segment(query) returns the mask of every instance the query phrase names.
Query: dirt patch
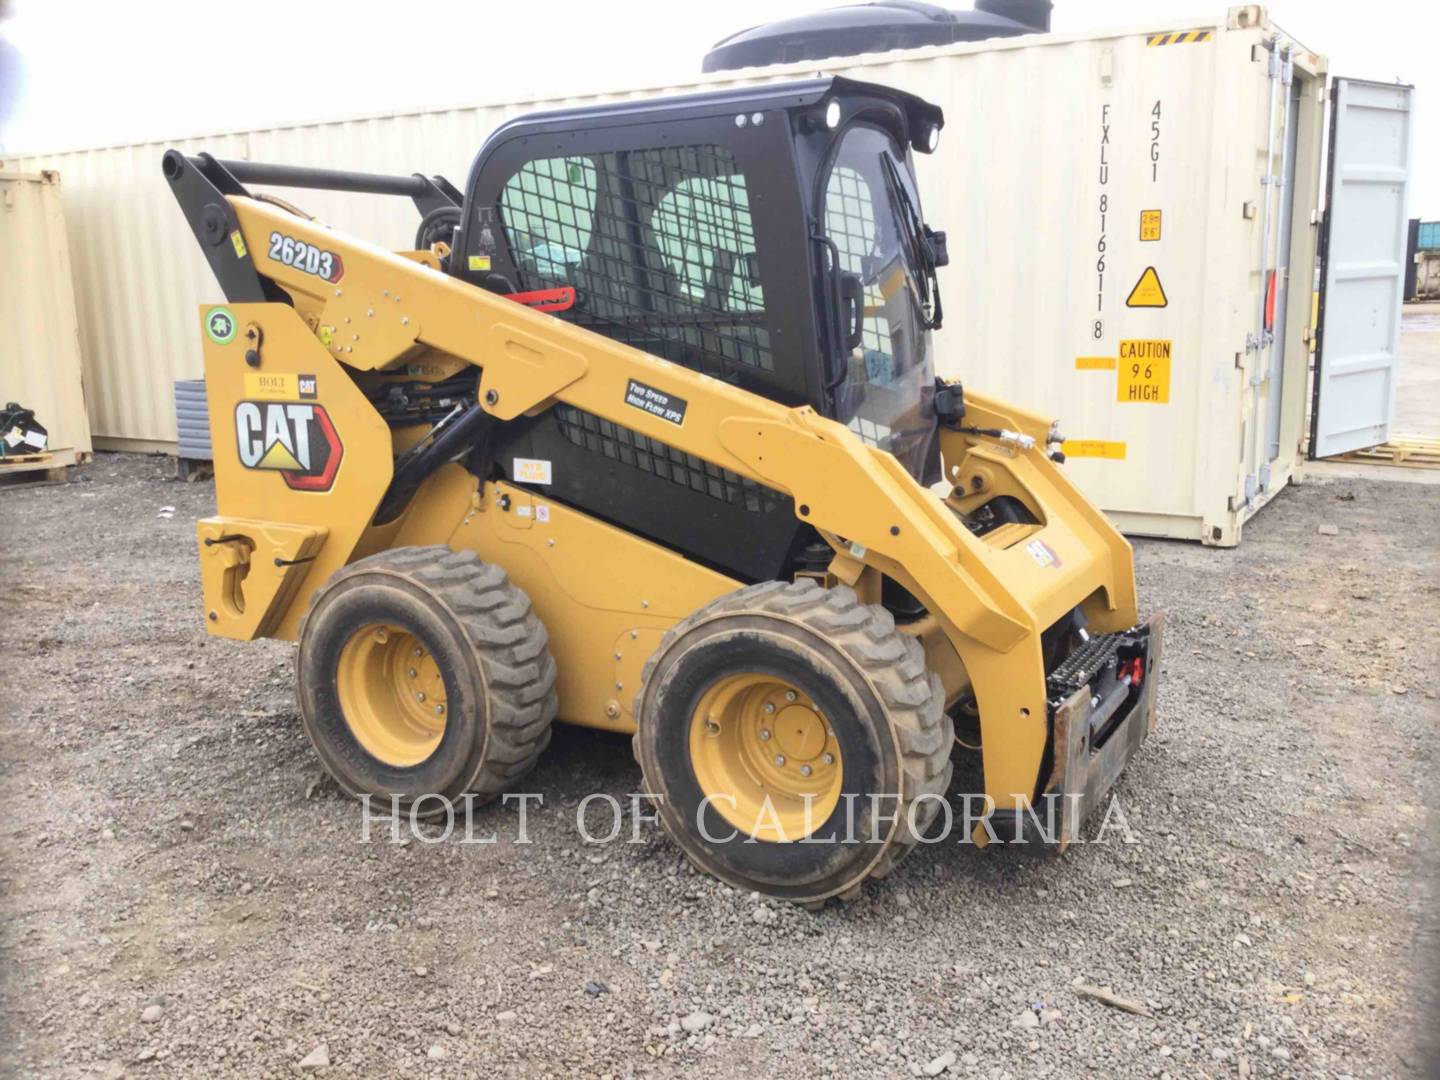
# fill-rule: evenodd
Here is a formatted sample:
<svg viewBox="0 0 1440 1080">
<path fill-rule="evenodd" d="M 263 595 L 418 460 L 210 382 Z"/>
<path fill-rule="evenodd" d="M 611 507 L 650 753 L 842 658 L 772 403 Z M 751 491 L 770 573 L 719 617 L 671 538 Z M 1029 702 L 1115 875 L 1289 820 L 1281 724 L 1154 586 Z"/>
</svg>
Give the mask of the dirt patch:
<svg viewBox="0 0 1440 1080">
<path fill-rule="evenodd" d="M 923 849 L 853 903 L 812 914 L 773 905 L 694 874 L 654 826 L 640 826 L 640 843 L 586 846 L 575 827 L 579 800 L 594 791 L 625 800 L 640 784 L 627 739 L 562 728 L 528 787 L 546 798 L 528 811 L 528 844 L 517 843 L 517 807 L 478 810 L 469 842 L 391 844 L 383 821 L 362 842 L 360 809 L 323 781 L 294 709 L 290 645 L 210 640 L 202 626 L 192 520 L 212 511 L 213 486 L 176 483 L 169 460 L 103 454 L 76 485 L 0 493 L 3 689 L 0 705 L 0 928 L 0 1068 L 13 1075 L 291 1075 L 322 1042 L 331 1072 L 344 1075 L 892 1075 L 944 1068 L 963 1075 L 1390 1075 L 1424 1072 L 1419 1038 L 1436 1007 L 1413 980 L 1417 955 L 1435 952 L 1429 875 L 1440 604 L 1440 488 L 1345 480 L 1290 489 L 1256 518 L 1235 552 L 1167 542 L 1136 543 L 1143 607 L 1169 611 L 1160 726 L 1117 789 L 1138 844 L 1086 844 L 1057 859 L 943 844 Z M 1136 1017 L 1074 994 L 1073 980 L 1108 986 L 1155 1014 Z M 591 827 L 605 832 L 609 814 L 592 805 Z"/>
</svg>

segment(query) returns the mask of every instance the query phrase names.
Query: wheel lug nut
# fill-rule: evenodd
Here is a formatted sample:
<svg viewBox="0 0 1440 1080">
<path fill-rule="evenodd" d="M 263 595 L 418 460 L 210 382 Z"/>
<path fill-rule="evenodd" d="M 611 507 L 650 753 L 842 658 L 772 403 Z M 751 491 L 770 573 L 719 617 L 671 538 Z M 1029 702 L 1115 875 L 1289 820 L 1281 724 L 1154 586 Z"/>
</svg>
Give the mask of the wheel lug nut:
<svg viewBox="0 0 1440 1080">
<path fill-rule="evenodd" d="M 409 677 L 413 678 L 417 677 L 418 671 L 414 668 L 409 668 L 408 673 Z"/>
<path fill-rule="evenodd" d="M 422 702 L 425 700 L 425 694 L 422 692 L 417 692 L 416 697 L 417 701 Z"/>
<path fill-rule="evenodd" d="M 775 711 L 775 705 L 770 702 L 766 702 L 764 706 L 764 712 L 768 714 L 773 714 Z"/>
<path fill-rule="evenodd" d="M 416 646 L 413 650 L 413 655 L 417 657 L 422 656 L 423 652 L 422 647 Z"/>
<path fill-rule="evenodd" d="M 771 731 L 768 729 L 762 729 L 759 733 L 759 737 L 761 741 L 768 741 L 771 737 Z"/>
<path fill-rule="evenodd" d="M 443 715 L 444 711 L 444 704 L 438 704 L 434 706 L 434 711 L 436 715 Z"/>
<path fill-rule="evenodd" d="M 785 697 L 788 702 L 793 702 L 797 700 L 797 695 L 795 691 L 791 690 L 786 692 Z"/>
<path fill-rule="evenodd" d="M 830 765 L 834 764 L 834 756 L 827 752 L 822 757 L 822 762 L 826 765 Z"/>
<path fill-rule="evenodd" d="M 775 764 L 778 766 L 784 766 L 786 762 L 784 755 L 777 754 L 774 759 Z"/>
<path fill-rule="evenodd" d="M 806 764 L 800 767 L 800 774 L 807 777 L 812 774 L 812 769 L 810 765 Z"/>
<path fill-rule="evenodd" d="M 719 726 L 713 719 L 706 722 L 707 733 L 713 734 L 717 734 L 721 731 Z"/>
</svg>

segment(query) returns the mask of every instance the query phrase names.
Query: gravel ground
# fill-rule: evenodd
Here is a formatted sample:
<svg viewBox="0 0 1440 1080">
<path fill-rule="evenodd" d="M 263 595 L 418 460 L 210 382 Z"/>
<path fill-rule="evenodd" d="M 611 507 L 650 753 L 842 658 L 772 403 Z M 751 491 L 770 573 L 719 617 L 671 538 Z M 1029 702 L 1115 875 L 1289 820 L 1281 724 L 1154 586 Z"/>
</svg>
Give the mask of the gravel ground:
<svg viewBox="0 0 1440 1080">
<path fill-rule="evenodd" d="M 586 846 L 574 824 L 578 800 L 594 790 L 624 798 L 640 784 L 627 739 L 561 728 L 529 788 L 545 795 L 517 844 L 517 807 L 478 810 L 472 843 L 390 843 L 383 823 L 363 842 L 359 808 L 322 779 L 293 704 L 290 645 L 209 640 L 201 623 L 192 521 L 212 508 L 211 485 L 175 483 L 169 460 L 103 454 L 73 485 L 0 492 L 3 688 L 0 703 L 0 891 L 0 1070 L 17 1076 L 287 1075 L 314 1070 L 337 1075 L 710 1076 L 762 1075 L 1187 1076 L 1423 1074 L 1437 1003 L 1413 972 L 1434 951 L 1431 802 L 1436 743 L 1440 488 L 1344 480 L 1293 488 L 1258 516 L 1235 552 L 1145 540 L 1137 544 L 1143 605 L 1169 613 L 1160 727 L 1116 789 L 1136 843 L 1083 844 L 1058 859 L 944 843 L 923 849 L 852 903 L 815 914 L 773 905 L 695 874 L 652 826 L 633 844 Z M 1077 978 L 1141 1003 L 1151 1016 L 1133 1015 L 1076 995 Z"/>
</svg>

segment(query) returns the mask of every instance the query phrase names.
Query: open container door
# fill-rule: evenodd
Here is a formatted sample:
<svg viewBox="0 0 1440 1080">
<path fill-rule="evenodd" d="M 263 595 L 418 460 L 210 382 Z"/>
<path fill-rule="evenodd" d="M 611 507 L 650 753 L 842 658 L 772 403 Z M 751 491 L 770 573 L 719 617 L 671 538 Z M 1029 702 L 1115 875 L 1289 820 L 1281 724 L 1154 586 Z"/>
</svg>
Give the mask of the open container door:
<svg viewBox="0 0 1440 1080">
<path fill-rule="evenodd" d="M 1310 457 L 1323 458 L 1387 442 L 1393 417 L 1408 222 L 1406 212 L 1411 163 L 1413 86 L 1337 78 L 1333 81 L 1327 199 L 1324 226 L 1318 340 L 1311 425 Z"/>
</svg>

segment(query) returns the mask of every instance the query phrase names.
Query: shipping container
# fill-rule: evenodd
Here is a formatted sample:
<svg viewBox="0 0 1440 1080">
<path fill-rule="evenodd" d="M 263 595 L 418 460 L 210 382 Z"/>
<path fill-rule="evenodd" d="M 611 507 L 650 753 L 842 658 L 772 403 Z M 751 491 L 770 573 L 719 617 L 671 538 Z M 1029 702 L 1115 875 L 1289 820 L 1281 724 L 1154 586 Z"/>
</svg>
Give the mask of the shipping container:
<svg viewBox="0 0 1440 1080">
<path fill-rule="evenodd" d="M 75 299 L 58 174 L 49 171 L 40 173 L 0 172 L 0 406 L 13 401 L 35 413 L 35 421 L 48 432 L 46 454 L 21 456 L 3 466 L 6 473 L 28 467 L 61 468 L 90 459 L 91 437 L 86 405 Z"/>
<path fill-rule="evenodd" d="M 833 72 L 911 90 L 943 106 L 947 121 L 937 154 L 917 160 L 926 217 L 949 234 L 950 266 L 940 274 L 946 323 L 935 339 L 939 372 L 1062 420 L 1069 468 L 1082 487 L 1129 532 L 1234 544 L 1245 520 L 1295 476 L 1304 440 L 1327 62 L 1270 23 L 1264 9 L 1252 4 L 1206 20 L 1174 21 L 1109 33 L 1031 35 L 700 76 L 685 86 L 639 87 L 604 95 L 516 102 L 286 127 L 20 159 L 22 167 L 65 170 L 83 341 L 92 376 L 94 427 L 112 446 L 174 446 L 171 386 L 200 372 L 195 307 L 218 292 L 159 172 L 165 147 L 251 160 L 464 179 L 475 151 L 498 124 L 525 111 Z M 408 247 L 417 221 L 405 200 L 310 191 L 280 193 L 337 227 L 393 247 Z"/>
<path fill-rule="evenodd" d="M 1270 24 L 1261 8 L 1234 8 L 1220 19 L 1168 22 L 1118 34 L 1028 36 L 848 61 L 844 73 L 902 87 L 941 104 L 947 118 L 938 153 L 918 164 L 927 217 L 948 231 L 951 265 L 941 278 L 946 323 L 936 342 L 941 372 L 1061 419 L 1068 472 L 1127 533 L 1237 544 L 1244 521 L 1288 483 L 1303 460 L 1313 271 L 1324 130 L 1325 61 Z"/>
<path fill-rule="evenodd" d="M 1427 301 L 1440 300 L 1440 248 L 1419 251 L 1415 256 L 1414 269 L 1414 289 L 1411 298 L 1417 301 Z"/>
</svg>

